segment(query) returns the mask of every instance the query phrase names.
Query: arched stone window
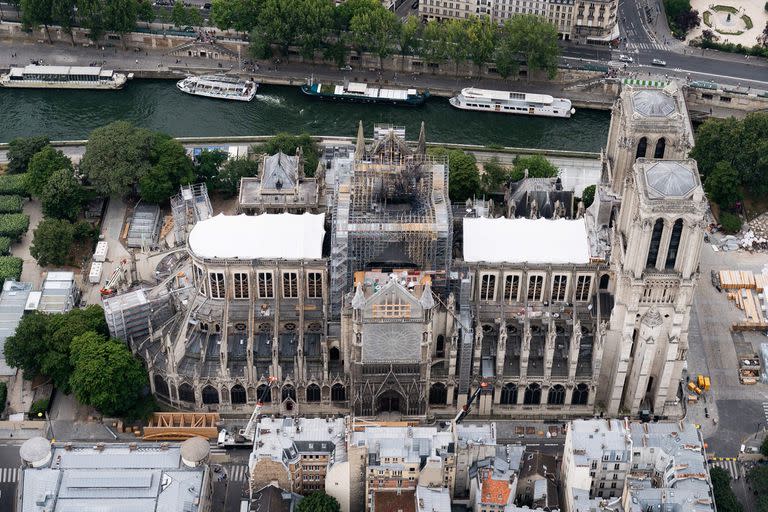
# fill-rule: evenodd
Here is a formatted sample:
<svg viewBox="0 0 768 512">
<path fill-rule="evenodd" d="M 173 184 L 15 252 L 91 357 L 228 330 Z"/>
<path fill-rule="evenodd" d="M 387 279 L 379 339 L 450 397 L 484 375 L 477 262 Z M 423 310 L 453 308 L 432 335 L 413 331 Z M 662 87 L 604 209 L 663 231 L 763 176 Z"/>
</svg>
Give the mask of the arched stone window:
<svg viewBox="0 0 768 512">
<path fill-rule="evenodd" d="M 558 384 L 549 389 L 547 403 L 550 405 L 563 405 L 565 401 L 565 389 L 562 385 Z"/>
<path fill-rule="evenodd" d="M 447 389 L 445 385 L 441 383 L 434 383 L 431 387 L 429 393 L 429 404 L 436 405 L 445 405 L 447 400 Z"/>
<path fill-rule="evenodd" d="M 516 384 L 512 383 L 508 383 L 504 385 L 501 391 L 500 403 L 503 405 L 515 405 L 517 402 L 518 389 Z"/>
<path fill-rule="evenodd" d="M 241 384 L 237 384 L 231 388 L 230 393 L 230 397 L 232 405 L 239 404 L 247 404 L 247 397 L 245 388 Z"/>
<path fill-rule="evenodd" d="M 265 403 L 271 403 L 271 390 L 267 385 L 263 384 L 257 387 L 257 399 Z"/>
<path fill-rule="evenodd" d="M 219 399 L 219 392 L 213 386 L 207 385 L 209 386 L 204 387 L 202 391 L 202 400 L 203 404 L 218 404 L 220 400 Z"/>
<path fill-rule="evenodd" d="M 537 405 L 541 403 L 541 386 L 537 383 L 532 383 L 527 386 L 524 395 L 524 405 Z"/>
<path fill-rule="evenodd" d="M 169 389 L 167 383 L 162 376 L 155 374 L 153 380 L 155 389 L 155 393 L 161 395 L 165 397 L 169 397 Z"/>
<path fill-rule="evenodd" d="M 683 223 L 682 219 L 677 219 L 674 224 L 671 233 L 667 255 L 665 262 L 665 269 L 671 270 L 675 268 L 682 233 Z"/>
<path fill-rule="evenodd" d="M 663 159 L 664 157 L 665 151 L 666 141 L 664 137 L 661 137 L 657 142 L 654 153 L 654 158 L 659 159 Z"/>
<path fill-rule="evenodd" d="M 649 247 L 646 264 L 646 268 L 655 268 L 663 231 L 664 223 L 663 219 L 657 219 L 654 225 Z"/>
<path fill-rule="evenodd" d="M 435 351 L 436 357 L 440 358 L 445 356 L 445 339 L 443 335 L 438 335 L 436 339 Z"/>
<path fill-rule="evenodd" d="M 589 389 L 588 385 L 584 383 L 579 383 L 576 387 L 573 392 L 572 399 L 572 405 L 587 405 L 589 397 Z"/>
<path fill-rule="evenodd" d="M 315 384 L 310 384 L 306 389 L 306 402 L 319 402 L 321 399 L 321 391 L 319 386 Z"/>
<path fill-rule="evenodd" d="M 647 148 L 647 137 L 643 137 L 639 140 L 638 145 L 636 151 L 636 159 L 639 158 L 643 158 L 646 156 Z"/>
<path fill-rule="evenodd" d="M 194 390 L 190 384 L 184 383 L 179 386 L 178 390 L 179 396 L 179 400 L 192 403 L 195 403 L 195 395 Z"/>
<path fill-rule="evenodd" d="M 345 388 L 342 384 L 338 383 L 332 386 L 331 391 L 331 401 L 346 401 L 346 392 Z"/>
<path fill-rule="evenodd" d="M 609 274 L 603 274 L 600 279 L 599 284 L 599 289 L 603 290 L 607 290 L 609 287 L 610 282 L 610 278 Z"/>
<path fill-rule="evenodd" d="M 338 347 L 331 347 L 329 351 L 329 359 L 332 361 L 339 361 L 340 359 L 340 351 Z"/>
<path fill-rule="evenodd" d="M 293 386 L 289 385 L 285 385 L 282 389 L 281 396 L 282 394 L 282 400 L 284 401 L 290 398 L 291 400 L 296 401 L 296 394 L 295 389 Z"/>
</svg>

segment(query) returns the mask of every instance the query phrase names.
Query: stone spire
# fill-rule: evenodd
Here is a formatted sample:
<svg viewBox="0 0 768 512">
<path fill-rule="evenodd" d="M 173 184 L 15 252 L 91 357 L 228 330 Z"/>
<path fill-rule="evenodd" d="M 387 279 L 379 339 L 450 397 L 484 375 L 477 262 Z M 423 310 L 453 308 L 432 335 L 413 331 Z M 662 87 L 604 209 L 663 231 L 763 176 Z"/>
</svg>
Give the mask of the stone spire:
<svg viewBox="0 0 768 512">
<path fill-rule="evenodd" d="M 422 307 L 427 310 L 431 309 L 435 306 L 435 302 L 432 293 L 430 282 L 426 282 L 424 286 L 421 297 L 419 301 Z"/>
<path fill-rule="evenodd" d="M 417 149 L 417 154 L 426 155 L 426 149 L 425 128 L 425 124 L 422 120 L 421 124 L 418 142 Z"/>
<path fill-rule="evenodd" d="M 362 288 L 362 284 L 358 283 L 355 293 L 353 297 L 351 305 L 352 305 L 353 309 L 361 309 L 364 307 L 366 299 Z"/>
<path fill-rule="evenodd" d="M 365 154 L 365 140 L 364 135 L 363 124 L 361 120 L 359 122 L 355 150 L 355 159 L 360 160 L 364 158 Z"/>
</svg>

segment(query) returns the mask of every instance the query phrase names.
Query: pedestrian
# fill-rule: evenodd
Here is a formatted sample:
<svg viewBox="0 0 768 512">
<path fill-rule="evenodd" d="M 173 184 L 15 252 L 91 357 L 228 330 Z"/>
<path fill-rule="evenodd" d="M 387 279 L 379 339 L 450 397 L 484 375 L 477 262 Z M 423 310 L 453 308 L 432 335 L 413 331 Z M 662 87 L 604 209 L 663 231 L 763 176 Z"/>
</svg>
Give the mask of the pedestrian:
<svg viewBox="0 0 768 512">
<path fill-rule="evenodd" d="M 139 62 L 137 58 L 135 61 L 135 62 L 138 66 L 138 62 Z"/>
</svg>

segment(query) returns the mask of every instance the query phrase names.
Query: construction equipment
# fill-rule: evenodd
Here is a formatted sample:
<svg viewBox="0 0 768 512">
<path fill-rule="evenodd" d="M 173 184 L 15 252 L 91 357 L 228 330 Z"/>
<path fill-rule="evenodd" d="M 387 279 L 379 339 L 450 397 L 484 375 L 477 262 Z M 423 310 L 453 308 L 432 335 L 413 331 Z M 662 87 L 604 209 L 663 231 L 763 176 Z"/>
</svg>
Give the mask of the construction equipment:
<svg viewBox="0 0 768 512">
<path fill-rule="evenodd" d="M 697 386 L 695 382 L 689 382 L 687 386 L 689 390 L 694 392 L 698 395 L 701 395 L 702 391 L 700 387 Z"/>
<path fill-rule="evenodd" d="M 270 385 L 278 379 L 273 376 L 268 377 L 268 378 L 261 395 L 257 397 L 257 402 L 253 412 L 248 422 L 245 427 L 237 432 L 231 432 L 223 428 L 219 432 L 217 442 L 217 446 L 226 448 L 237 447 L 244 447 L 251 448 L 253 445 L 255 432 L 261 411 L 264 405 L 264 398 L 266 394 L 271 392 Z"/>
<path fill-rule="evenodd" d="M 477 389 L 471 394 L 468 400 L 458 413 L 454 419 L 454 424 L 456 425 L 460 424 L 463 420 L 469 413 L 471 409 L 472 404 L 478 397 L 481 393 L 486 392 L 491 392 L 493 388 L 490 383 L 486 382 L 481 382 Z"/>
<path fill-rule="evenodd" d="M 739 355 L 739 378 L 741 383 L 747 385 L 752 385 L 757 383 L 760 376 L 760 369 L 761 369 L 759 356 L 756 354 Z"/>
<path fill-rule="evenodd" d="M 709 377 L 705 375 L 704 380 L 704 386 L 702 389 L 705 391 L 709 391 L 711 386 L 711 382 Z"/>
<path fill-rule="evenodd" d="M 102 298 L 111 297 L 117 293 L 119 284 L 125 280 L 125 277 L 127 260 L 123 259 L 117 267 L 115 268 L 110 277 L 100 291 Z"/>
</svg>

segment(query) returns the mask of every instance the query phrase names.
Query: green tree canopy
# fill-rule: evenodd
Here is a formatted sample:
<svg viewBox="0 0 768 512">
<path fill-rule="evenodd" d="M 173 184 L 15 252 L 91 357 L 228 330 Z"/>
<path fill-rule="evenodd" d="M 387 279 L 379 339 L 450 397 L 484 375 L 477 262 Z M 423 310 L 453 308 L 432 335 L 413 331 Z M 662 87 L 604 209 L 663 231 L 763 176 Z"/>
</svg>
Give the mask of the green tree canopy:
<svg viewBox="0 0 768 512">
<path fill-rule="evenodd" d="M 223 151 L 215 150 L 213 151 L 203 151 L 195 157 L 195 173 L 198 179 L 207 183 L 210 188 L 217 176 L 221 167 L 228 158 L 228 154 Z"/>
<path fill-rule="evenodd" d="M 507 166 L 500 164 L 497 158 L 493 158 L 493 159 L 483 164 L 483 172 L 482 177 L 483 187 L 486 193 L 499 191 L 501 187 L 509 178 L 511 171 Z"/>
<path fill-rule="evenodd" d="M 13 139 L 9 144 L 7 155 L 9 161 L 7 169 L 7 172 L 12 174 L 23 173 L 28 170 L 28 166 L 33 156 L 51 143 L 46 136 L 34 136 L 32 137 L 25 137 Z"/>
<path fill-rule="evenodd" d="M 250 32 L 257 24 L 261 8 L 262 0 L 212 0 L 212 5 L 210 15 L 211 22 L 217 27 L 222 30 L 234 29 L 239 32 Z"/>
<path fill-rule="evenodd" d="M 482 193 L 481 180 L 475 157 L 458 149 L 448 150 L 439 146 L 438 148 L 429 148 L 428 152 L 432 155 L 440 157 L 447 157 L 449 165 L 449 195 L 451 202 L 462 202 L 469 198 L 472 198 Z"/>
<path fill-rule="evenodd" d="M 139 20 L 149 24 L 154 21 L 155 17 L 155 13 L 152 6 L 151 0 L 138 0 L 137 7 L 137 17 Z"/>
<path fill-rule="evenodd" d="M 224 163 L 213 183 L 213 190 L 217 191 L 226 197 L 234 197 L 238 192 L 241 178 L 245 177 L 256 176 L 258 173 L 259 164 L 255 161 L 244 159 L 231 159 Z"/>
<path fill-rule="evenodd" d="M 336 28 L 340 31 L 349 31 L 351 24 L 351 20 L 357 15 L 383 8 L 381 4 L 378 0 L 347 0 L 335 8 L 335 22 Z"/>
<path fill-rule="evenodd" d="M 51 42 L 49 30 L 49 26 L 55 22 L 53 18 L 52 7 L 52 0 L 21 0 L 20 6 L 22 17 L 22 23 L 25 27 L 36 28 L 43 24 L 49 41 Z"/>
<path fill-rule="evenodd" d="M 183 3 L 181 2 L 176 2 L 173 6 L 171 13 L 171 20 L 173 24 L 177 27 L 185 27 L 188 23 L 188 12 Z"/>
<path fill-rule="evenodd" d="M 126 196 L 139 180 L 150 168 L 152 164 L 151 158 L 153 145 L 155 138 L 149 130 L 138 128 L 125 121 L 116 121 L 91 132 L 80 167 L 99 194 Z"/>
<path fill-rule="evenodd" d="M 296 42 L 298 31 L 298 24 L 296 20 L 302 5 L 301 0 L 265 0 L 258 16 L 258 22 L 254 29 L 255 33 L 267 42 L 274 43 L 282 47 L 284 55 L 288 56 L 288 47 Z"/>
<path fill-rule="evenodd" d="M 729 208 L 742 198 L 740 186 L 740 178 L 738 172 L 733 168 L 731 164 L 725 161 L 721 161 L 716 163 L 712 171 L 708 174 L 704 183 L 704 188 L 711 200 L 724 208 Z"/>
<path fill-rule="evenodd" d="M 300 501 L 296 507 L 296 512 L 340 512 L 340 505 L 336 499 L 322 491 L 317 491 L 306 496 Z"/>
<path fill-rule="evenodd" d="M 314 176 L 319 160 L 319 150 L 317 145 L 309 134 L 305 133 L 298 135 L 292 135 L 287 133 L 281 132 L 260 145 L 254 146 L 253 150 L 257 153 L 264 153 L 270 155 L 280 152 L 289 155 L 294 155 L 299 147 L 302 149 L 304 161 L 304 172 L 306 176 Z"/>
<path fill-rule="evenodd" d="M 588 208 L 594 201 L 595 194 L 596 190 L 596 185 L 590 185 L 584 189 L 582 194 L 582 198 L 581 198 L 585 208 Z"/>
<path fill-rule="evenodd" d="M 424 28 L 423 33 L 421 49 L 421 55 L 429 64 L 439 64 L 445 61 L 448 57 L 447 47 L 448 42 L 446 26 L 436 20 L 432 19 L 427 22 Z"/>
<path fill-rule="evenodd" d="M 482 17 L 472 16 L 465 23 L 465 29 L 466 35 L 465 44 L 467 48 L 467 54 L 470 60 L 480 69 L 483 63 L 488 62 L 493 55 L 496 46 L 497 32 L 496 24 L 487 17 Z"/>
<path fill-rule="evenodd" d="M 378 8 L 358 13 L 353 16 L 350 22 L 350 29 L 355 45 L 359 48 L 367 49 L 376 54 L 380 59 L 379 64 L 392 53 L 399 39 L 400 22 L 394 13 L 379 4 Z"/>
<path fill-rule="evenodd" d="M 423 25 L 418 17 L 416 16 L 409 15 L 403 23 L 400 32 L 399 45 L 401 55 L 405 56 L 408 55 L 418 54 L 421 47 L 421 40 Z"/>
<path fill-rule="evenodd" d="M 529 77 L 537 71 L 546 71 L 550 80 L 556 76 L 560 52 L 557 43 L 557 31 L 554 25 L 548 22 L 544 18 L 531 14 L 520 14 L 512 17 L 504 23 L 496 56 L 509 67 L 514 69 L 514 62 L 516 58 L 521 58 L 526 63 Z"/>
<path fill-rule="evenodd" d="M 53 218 L 44 218 L 38 225 L 34 232 L 32 244 L 30 248 L 30 253 L 37 261 L 40 266 L 56 265 L 66 265 L 71 247 L 74 240 L 74 230 L 72 224 L 66 220 Z"/>
<path fill-rule="evenodd" d="M 40 198 L 44 215 L 50 217 L 74 221 L 81 211 L 84 202 L 86 198 L 85 190 L 79 181 L 74 175 L 72 170 L 63 168 L 53 173 L 44 185 Z"/>
<path fill-rule="evenodd" d="M 73 173 L 73 168 L 71 160 L 62 152 L 49 145 L 44 147 L 31 158 L 28 165 L 28 173 L 25 175 L 26 187 L 29 193 L 37 197 L 41 196 L 46 185 L 56 171 L 64 170 Z"/>
<path fill-rule="evenodd" d="M 541 155 L 531 155 L 533 156 L 516 157 L 513 169 L 510 179 L 516 182 L 525 177 L 525 171 L 528 170 L 528 177 L 535 178 L 553 177 L 557 176 L 558 170 L 551 162 Z"/>
<path fill-rule="evenodd" d="M 137 15 L 137 5 L 136 0 L 108 0 L 104 5 L 103 17 L 104 21 L 104 26 L 106 30 L 124 34 L 133 31 L 136 25 Z"/>
<path fill-rule="evenodd" d="M 156 162 L 139 180 L 141 198 L 151 203 L 162 203 L 168 200 L 172 195 L 176 194 L 181 184 L 189 184 L 195 179 L 194 167 L 183 146 L 180 142 L 165 135 L 157 134 L 153 143 L 152 160 Z"/>
<path fill-rule="evenodd" d="M 73 393 L 80 402 L 93 406 L 107 416 L 121 415 L 131 412 L 142 398 L 142 394 L 148 383 L 146 371 L 122 341 L 110 339 L 91 330 L 74 338 L 71 345 L 71 362 L 73 369 L 70 383 Z"/>
<path fill-rule="evenodd" d="M 330 33 L 333 25 L 333 18 L 334 10 L 333 3 L 329 0 L 303 0 L 300 2 L 300 8 L 295 21 L 299 27 L 296 40 L 296 43 L 300 46 L 302 55 L 306 58 L 313 58 L 315 51 L 319 49 Z"/>
<path fill-rule="evenodd" d="M 31 313 L 23 316 L 13 335 L 6 339 L 4 350 L 4 356 L 11 367 L 22 369 L 25 379 L 32 379 L 41 373 L 41 354 L 46 352 L 48 317 L 44 314 L 36 310 Z"/>
</svg>

